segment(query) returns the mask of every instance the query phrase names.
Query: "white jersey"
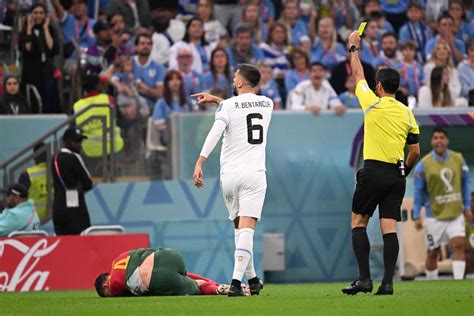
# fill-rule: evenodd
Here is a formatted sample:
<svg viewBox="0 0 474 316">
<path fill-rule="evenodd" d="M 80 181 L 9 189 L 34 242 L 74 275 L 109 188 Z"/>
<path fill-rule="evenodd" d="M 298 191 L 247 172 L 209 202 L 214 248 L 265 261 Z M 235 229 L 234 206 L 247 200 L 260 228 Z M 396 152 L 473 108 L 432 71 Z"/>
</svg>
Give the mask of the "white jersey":
<svg viewBox="0 0 474 316">
<path fill-rule="evenodd" d="M 274 106 L 272 100 L 267 97 L 250 93 L 246 93 L 241 95 L 227 99 L 220 103 L 217 109 L 215 116 L 216 120 L 222 120 L 227 126 L 224 132 L 223 142 L 220 159 L 221 167 L 221 174 L 226 173 L 260 171 L 265 171 L 265 152 L 268 128 L 271 120 L 272 111 Z"/>
</svg>

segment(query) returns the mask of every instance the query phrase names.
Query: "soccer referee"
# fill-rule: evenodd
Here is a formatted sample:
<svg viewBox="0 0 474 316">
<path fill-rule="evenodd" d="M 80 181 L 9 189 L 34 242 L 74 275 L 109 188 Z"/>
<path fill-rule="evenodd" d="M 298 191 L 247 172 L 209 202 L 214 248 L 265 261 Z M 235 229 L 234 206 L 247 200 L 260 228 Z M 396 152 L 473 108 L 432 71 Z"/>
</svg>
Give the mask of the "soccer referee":
<svg viewBox="0 0 474 316">
<path fill-rule="evenodd" d="M 364 114 L 364 146 L 363 150 L 364 166 L 356 174 L 357 183 L 353 198 L 351 224 L 353 249 L 356 255 L 359 271 L 359 278 L 349 286 L 342 289 L 344 294 L 356 294 L 360 292 L 371 292 L 373 288 L 370 271 L 369 262 L 370 245 L 366 231 L 369 219 L 373 214 L 378 205 L 379 211 L 380 223 L 384 244 L 383 250 L 384 268 L 384 277 L 376 295 L 393 295 L 393 277 L 398 255 L 399 247 L 396 229 L 396 223 L 401 220 L 400 210 L 405 191 L 405 179 L 419 156 L 419 147 L 418 140 L 419 128 L 410 109 L 395 99 L 395 93 L 399 89 L 400 75 L 396 70 L 389 68 L 379 70 L 376 75 L 376 89 L 377 95 L 370 89 L 364 77 L 363 69 L 359 58 L 360 38 L 356 31 L 349 36 L 348 43 L 351 69 L 357 83 L 356 93 Z M 405 163 L 404 156 L 404 145 L 408 144 L 409 152 Z"/>
</svg>

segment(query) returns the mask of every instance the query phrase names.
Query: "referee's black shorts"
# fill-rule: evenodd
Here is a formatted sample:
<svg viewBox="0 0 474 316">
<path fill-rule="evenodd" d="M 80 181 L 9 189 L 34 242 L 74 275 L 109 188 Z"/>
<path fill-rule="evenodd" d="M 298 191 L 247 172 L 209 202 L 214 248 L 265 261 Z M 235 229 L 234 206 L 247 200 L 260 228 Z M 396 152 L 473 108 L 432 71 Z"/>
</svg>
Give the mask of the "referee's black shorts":
<svg viewBox="0 0 474 316">
<path fill-rule="evenodd" d="M 379 217 L 393 219 L 397 221 L 401 221 L 401 206 L 405 191 L 406 182 L 405 178 L 401 176 L 397 165 L 373 160 L 365 160 L 364 167 L 358 170 L 356 177 L 357 182 L 353 198 L 352 211 L 357 214 L 372 216 L 377 206 L 379 207 Z"/>
</svg>

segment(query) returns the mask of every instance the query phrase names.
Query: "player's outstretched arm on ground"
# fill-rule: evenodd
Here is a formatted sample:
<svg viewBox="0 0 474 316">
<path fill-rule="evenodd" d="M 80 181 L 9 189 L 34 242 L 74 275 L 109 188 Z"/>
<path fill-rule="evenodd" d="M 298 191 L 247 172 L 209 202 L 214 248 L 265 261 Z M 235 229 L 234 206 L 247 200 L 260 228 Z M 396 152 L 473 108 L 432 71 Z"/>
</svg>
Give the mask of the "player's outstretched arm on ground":
<svg viewBox="0 0 474 316">
<path fill-rule="evenodd" d="M 359 35 L 357 31 L 353 31 L 350 35 L 348 39 L 348 43 L 347 48 L 349 49 L 350 53 L 350 64 L 352 73 L 356 80 L 356 82 L 358 82 L 365 79 L 363 68 L 359 57 L 360 47 L 360 42 L 361 40 Z M 351 47 L 353 48 L 351 51 Z"/>
<path fill-rule="evenodd" d="M 197 99 L 198 104 L 200 104 L 209 102 L 213 102 L 219 104 L 223 101 L 223 99 L 204 92 L 200 92 L 202 93 L 197 93 L 190 96 Z"/>
</svg>

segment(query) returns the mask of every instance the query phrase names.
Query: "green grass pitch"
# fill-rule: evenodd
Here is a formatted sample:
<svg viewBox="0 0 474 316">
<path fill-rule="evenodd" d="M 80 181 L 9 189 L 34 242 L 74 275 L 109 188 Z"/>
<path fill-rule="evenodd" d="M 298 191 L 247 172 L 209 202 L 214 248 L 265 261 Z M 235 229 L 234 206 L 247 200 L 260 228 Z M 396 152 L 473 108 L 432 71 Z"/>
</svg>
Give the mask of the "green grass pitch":
<svg viewBox="0 0 474 316">
<path fill-rule="evenodd" d="M 399 282 L 395 283 L 395 295 L 381 297 L 370 294 L 359 294 L 355 296 L 345 296 L 339 291 L 346 283 L 295 284 L 287 285 L 266 285 L 260 296 L 232 298 L 220 296 L 157 297 L 99 298 L 94 291 L 59 291 L 24 293 L 0 293 L 0 315 L 121 315 L 218 315 L 308 315 L 446 315 L 451 316 L 474 315 L 474 280 L 461 281 Z M 374 291 L 380 283 L 376 282 Z"/>
</svg>

